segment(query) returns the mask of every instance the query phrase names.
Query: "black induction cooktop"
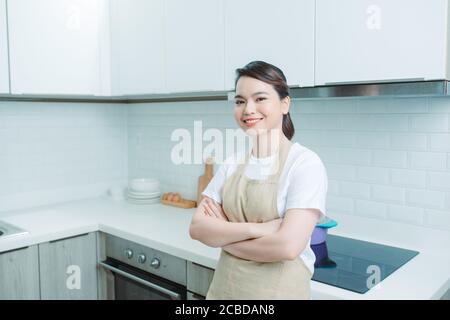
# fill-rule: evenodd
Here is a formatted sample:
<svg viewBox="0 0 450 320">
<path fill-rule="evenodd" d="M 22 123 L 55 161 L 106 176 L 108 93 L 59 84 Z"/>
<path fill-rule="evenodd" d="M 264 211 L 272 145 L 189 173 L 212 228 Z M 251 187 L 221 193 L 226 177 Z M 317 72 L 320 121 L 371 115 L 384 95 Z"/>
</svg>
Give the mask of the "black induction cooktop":
<svg viewBox="0 0 450 320">
<path fill-rule="evenodd" d="M 312 280 L 316 281 L 363 294 L 370 290 L 374 285 L 382 281 L 395 271 L 414 257 L 420 252 L 389 246 L 333 235 L 327 235 L 327 241 L 320 244 L 311 246 L 316 255 L 315 271 Z"/>
</svg>

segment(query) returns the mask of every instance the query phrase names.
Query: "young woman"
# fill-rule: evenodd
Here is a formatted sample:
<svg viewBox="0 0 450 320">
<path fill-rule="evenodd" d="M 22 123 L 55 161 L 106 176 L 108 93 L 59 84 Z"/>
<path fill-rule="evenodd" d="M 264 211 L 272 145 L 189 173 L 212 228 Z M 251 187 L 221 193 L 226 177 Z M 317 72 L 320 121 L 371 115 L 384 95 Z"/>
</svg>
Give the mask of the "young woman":
<svg viewBox="0 0 450 320">
<path fill-rule="evenodd" d="M 285 76 L 279 68 L 262 61 L 254 61 L 237 70 L 234 116 L 237 123 L 252 139 L 252 152 L 243 156 L 242 161 L 225 161 L 203 193 L 204 197 L 193 217 L 190 228 L 191 237 L 209 246 L 223 248 L 206 299 L 310 299 L 310 282 L 314 269 L 315 256 L 310 247 L 310 238 L 315 226 L 325 213 L 325 201 L 328 183 L 325 167 L 316 153 L 301 145 L 290 141 L 294 134 L 294 127 L 289 114 L 290 98 Z"/>
</svg>

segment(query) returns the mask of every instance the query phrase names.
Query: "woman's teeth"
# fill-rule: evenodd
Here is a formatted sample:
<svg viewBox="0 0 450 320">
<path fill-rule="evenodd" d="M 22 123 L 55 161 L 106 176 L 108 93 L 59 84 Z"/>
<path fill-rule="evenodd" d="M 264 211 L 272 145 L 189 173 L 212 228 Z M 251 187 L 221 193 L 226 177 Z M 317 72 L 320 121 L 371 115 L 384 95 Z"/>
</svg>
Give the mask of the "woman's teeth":
<svg viewBox="0 0 450 320">
<path fill-rule="evenodd" d="M 254 119 L 248 120 L 244 120 L 245 123 L 254 123 L 259 121 L 263 119 L 262 118 L 260 119 Z"/>
</svg>

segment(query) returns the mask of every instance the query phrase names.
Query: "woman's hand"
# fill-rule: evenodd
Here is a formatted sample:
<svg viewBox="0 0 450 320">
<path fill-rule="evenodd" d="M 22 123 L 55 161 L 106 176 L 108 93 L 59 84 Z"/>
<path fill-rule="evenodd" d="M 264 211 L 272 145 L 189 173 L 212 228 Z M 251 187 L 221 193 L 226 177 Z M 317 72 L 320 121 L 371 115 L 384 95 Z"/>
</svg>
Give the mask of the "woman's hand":
<svg viewBox="0 0 450 320">
<path fill-rule="evenodd" d="M 228 221 L 228 219 L 222 208 L 221 204 L 220 204 L 213 200 L 209 198 L 205 198 L 201 201 L 200 205 L 203 209 L 205 214 L 206 214 L 212 217 L 217 218 L 224 221 Z"/>
</svg>

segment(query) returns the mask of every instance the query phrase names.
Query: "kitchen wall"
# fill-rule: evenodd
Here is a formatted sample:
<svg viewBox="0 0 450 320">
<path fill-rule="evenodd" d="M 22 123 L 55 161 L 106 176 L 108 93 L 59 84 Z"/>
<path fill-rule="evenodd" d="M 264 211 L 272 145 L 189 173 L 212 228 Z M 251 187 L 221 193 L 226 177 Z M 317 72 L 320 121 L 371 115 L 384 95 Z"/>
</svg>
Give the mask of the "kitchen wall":
<svg viewBox="0 0 450 320">
<path fill-rule="evenodd" d="M 291 111 L 296 130 L 294 140 L 314 150 L 322 159 L 327 169 L 329 180 L 327 204 L 328 214 L 338 213 L 401 222 L 408 224 L 450 230 L 450 98 L 371 98 L 315 100 L 298 100 L 293 102 Z M 202 165 L 174 165 L 170 160 L 170 150 L 177 143 L 170 140 L 171 132 L 177 128 L 188 128 L 192 133 L 194 121 L 202 119 L 204 128 L 215 127 L 222 129 L 235 127 L 232 102 L 213 102 L 166 103 L 150 104 L 133 104 L 128 106 L 129 177 L 155 177 L 161 180 L 164 191 L 179 191 L 184 197 L 195 199 L 198 176 L 202 173 Z"/>
<path fill-rule="evenodd" d="M 37 206 L 55 202 L 66 201 L 97 195 L 104 193 L 108 186 L 119 181 L 124 181 L 127 177 L 126 107 L 122 104 L 113 104 L 21 102 L 0 101 L 0 213 L 15 209 Z"/>
<path fill-rule="evenodd" d="M 185 128 L 193 132 L 194 121 L 202 121 L 203 132 L 209 128 L 237 128 L 232 115 L 234 105 L 229 101 L 124 104 L 16 102 L 0 101 L 0 214 L 9 210 L 100 195 L 111 185 L 124 182 L 128 177 L 157 177 L 162 183 L 162 191 L 179 191 L 185 198 L 196 199 L 197 178 L 203 172 L 203 164 L 174 165 L 169 157 L 172 147 L 177 143 L 169 138 L 175 129 Z M 294 100 L 291 111 L 296 130 L 295 140 L 317 152 L 326 166 L 329 179 L 327 210 L 329 215 L 336 213 L 402 222 L 409 224 L 450 230 L 450 98 L 362 98 L 354 99 Z"/>
</svg>

